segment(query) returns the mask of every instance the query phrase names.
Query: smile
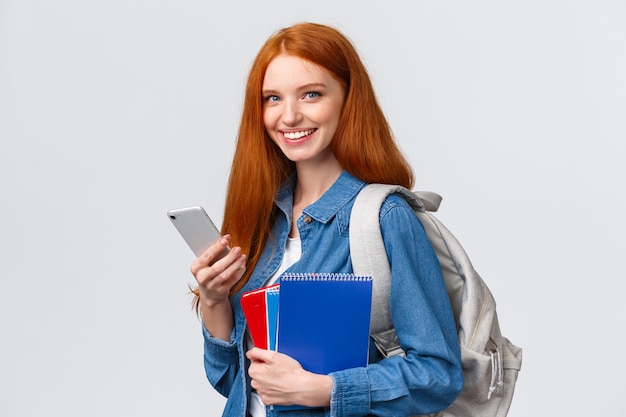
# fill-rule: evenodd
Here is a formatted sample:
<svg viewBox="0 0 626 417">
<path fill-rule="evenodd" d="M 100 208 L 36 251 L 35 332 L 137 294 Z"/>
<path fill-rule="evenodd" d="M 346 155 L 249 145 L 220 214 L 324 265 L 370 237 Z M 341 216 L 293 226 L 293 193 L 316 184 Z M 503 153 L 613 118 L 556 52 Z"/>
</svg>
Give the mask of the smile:
<svg viewBox="0 0 626 417">
<path fill-rule="evenodd" d="M 310 135 L 316 131 L 316 129 L 310 129 L 308 130 L 301 131 L 295 132 L 285 132 L 283 133 L 285 138 L 287 139 L 294 140 L 300 139 L 306 136 Z"/>
</svg>

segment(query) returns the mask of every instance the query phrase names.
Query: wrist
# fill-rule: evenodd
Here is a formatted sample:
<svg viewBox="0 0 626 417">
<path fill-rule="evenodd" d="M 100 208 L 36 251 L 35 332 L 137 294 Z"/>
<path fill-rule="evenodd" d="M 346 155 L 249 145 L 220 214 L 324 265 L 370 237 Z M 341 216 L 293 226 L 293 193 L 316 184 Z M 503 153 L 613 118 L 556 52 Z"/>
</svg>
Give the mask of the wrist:
<svg viewBox="0 0 626 417">
<path fill-rule="evenodd" d="M 230 298 L 227 296 L 217 298 L 209 296 L 200 291 L 199 297 L 200 299 L 200 304 L 203 308 L 210 309 L 219 309 L 225 306 L 230 308 Z"/>
<path fill-rule="evenodd" d="M 232 330 L 234 326 L 234 320 L 229 298 L 223 301 L 211 300 L 201 300 L 200 308 L 202 320 L 206 329 L 211 336 L 227 341 L 230 340 Z"/>
<path fill-rule="evenodd" d="M 331 395 L 333 387 L 333 380 L 331 376 L 306 372 L 306 376 L 304 382 L 304 386 L 308 388 L 306 391 L 302 392 L 303 397 L 300 403 L 303 405 L 313 407 L 326 407 L 330 406 Z"/>
</svg>

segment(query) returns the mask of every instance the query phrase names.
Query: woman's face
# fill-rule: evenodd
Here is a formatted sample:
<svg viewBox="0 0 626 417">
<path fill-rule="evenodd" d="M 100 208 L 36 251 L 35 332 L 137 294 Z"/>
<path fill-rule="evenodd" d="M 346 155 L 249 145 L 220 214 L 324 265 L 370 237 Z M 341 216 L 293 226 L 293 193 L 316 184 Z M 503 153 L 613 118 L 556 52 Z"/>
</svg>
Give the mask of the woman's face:
<svg viewBox="0 0 626 417">
<path fill-rule="evenodd" d="M 282 54 L 273 59 L 268 65 L 262 87 L 263 103 L 263 116 L 265 127 L 270 137 L 280 148 L 287 158 L 295 162 L 322 162 L 332 156 L 330 144 L 335 133 L 344 101 L 345 93 L 343 86 L 324 68 L 298 57 Z"/>
</svg>

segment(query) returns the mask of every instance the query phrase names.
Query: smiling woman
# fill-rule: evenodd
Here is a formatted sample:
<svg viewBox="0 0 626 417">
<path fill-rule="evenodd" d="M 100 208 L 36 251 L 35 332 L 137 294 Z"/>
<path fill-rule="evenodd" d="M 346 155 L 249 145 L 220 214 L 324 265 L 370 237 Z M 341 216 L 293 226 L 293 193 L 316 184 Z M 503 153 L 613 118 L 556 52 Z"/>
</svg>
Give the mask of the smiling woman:
<svg viewBox="0 0 626 417">
<path fill-rule="evenodd" d="M 332 152 L 330 146 L 336 130 L 345 96 L 345 87 L 325 69 L 301 58 L 284 54 L 277 57 L 268 65 L 263 84 L 263 120 L 268 134 L 288 159 L 301 165 L 315 164 L 317 169 L 322 169 L 337 178 L 342 169 Z"/>
<path fill-rule="evenodd" d="M 225 236 L 194 261 L 191 269 L 197 281 L 198 307 L 202 315 L 207 379 L 227 398 L 224 416 L 303 416 L 418 415 L 434 413 L 446 407 L 458 396 L 463 384 L 456 328 L 439 264 L 422 226 L 407 203 L 397 195 L 388 197 L 381 211 L 380 227 L 393 273 L 391 295 L 393 323 L 407 357 L 384 358 L 371 343 L 368 367 L 346 369 L 325 375 L 308 372 L 296 360 L 282 353 L 255 348 L 249 336 L 240 300 L 243 292 L 274 284 L 285 271 L 296 273 L 319 272 L 347 274 L 353 272 L 349 246 L 349 218 L 356 196 L 368 182 L 398 184 L 409 188 L 414 184 L 412 171 L 396 144 L 377 101 L 367 73 L 353 46 L 340 32 L 327 26 L 303 23 L 279 31 L 263 45 L 250 71 L 236 149 L 231 169 L 222 230 Z M 413 310 L 416 303 L 420 306 L 419 326 L 404 313 L 406 308 Z M 304 411 L 289 411 L 272 405 L 294 405 L 310 407 Z M 217 262 L 210 261 L 230 245 L 232 250 Z"/>
</svg>

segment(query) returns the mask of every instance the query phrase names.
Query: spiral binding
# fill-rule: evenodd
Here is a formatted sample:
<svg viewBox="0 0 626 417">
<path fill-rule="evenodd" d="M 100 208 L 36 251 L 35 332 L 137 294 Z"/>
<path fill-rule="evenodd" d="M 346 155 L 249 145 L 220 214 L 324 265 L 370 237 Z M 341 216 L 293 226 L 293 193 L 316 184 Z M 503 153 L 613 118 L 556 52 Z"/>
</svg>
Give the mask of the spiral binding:
<svg viewBox="0 0 626 417">
<path fill-rule="evenodd" d="M 286 273 L 281 276 L 281 280 L 286 281 L 372 281 L 372 276 L 357 275 L 350 273 Z"/>
<path fill-rule="evenodd" d="M 280 287 L 278 286 L 269 286 L 271 287 L 267 287 L 266 292 L 268 294 L 275 294 L 280 292 Z"/>
</svg>

